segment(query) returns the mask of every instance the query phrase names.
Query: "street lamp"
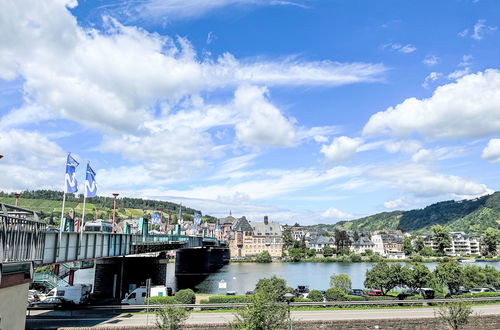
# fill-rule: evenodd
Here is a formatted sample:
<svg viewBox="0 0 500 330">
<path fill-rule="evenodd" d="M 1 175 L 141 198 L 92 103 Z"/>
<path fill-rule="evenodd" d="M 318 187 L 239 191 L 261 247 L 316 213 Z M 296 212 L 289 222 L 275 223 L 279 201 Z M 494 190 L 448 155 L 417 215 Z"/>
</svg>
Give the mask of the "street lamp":
<svg viewBox="0 0 500 330">
<path fill-rule="evenodd" d="M 291 301 L 294 297 L 294 295 L 288 292 L 288 293 L 285 294 L 284 297 L 287 303 L 288 313 L 288 317 L 289 329 L 291 330 L 292 328 L 292 322 L 290 312 L 290 305 Z"/>
<path fill-rule="evenodd" d="M 117 193 L 116 193 L 111 194 L 114 196 L 114 200 L 113 215 L 112 231 L 114 234 L 115 230 L 116 216 L 116 199 L 119 194 Z"/>
</svg>

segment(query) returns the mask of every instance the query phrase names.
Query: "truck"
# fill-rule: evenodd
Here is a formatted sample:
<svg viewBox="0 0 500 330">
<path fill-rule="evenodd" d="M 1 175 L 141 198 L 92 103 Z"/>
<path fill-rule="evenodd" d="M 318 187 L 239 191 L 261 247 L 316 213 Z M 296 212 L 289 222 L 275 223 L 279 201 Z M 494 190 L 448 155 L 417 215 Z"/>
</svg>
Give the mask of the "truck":
<svg viewBox="0 0 500 330">
<path fill-rule="evenodd" d="M 90 294 L 92 290 L 92 285 L 88 284 L 79 284 L 72 286 L 59 286 L 51 290 L 47 295 L 47 297 L 60 297 L 72 302 L 78 305 L 85 304 L 89 303 L 90 299 Z"/>
<path fill-rule="evenodd" d="M 141 305 L 145 303 L 145 299 L 147 295 L 147 290 L 146 286 L 142 286 L 135 289 L 124 298 L 121 302 L 122 304 L 135 305 Z M 160 286 L 151 286 L 150 297 L 161 296 L 172 296 L 172 290 L 170 287 Z"/>
</svg>

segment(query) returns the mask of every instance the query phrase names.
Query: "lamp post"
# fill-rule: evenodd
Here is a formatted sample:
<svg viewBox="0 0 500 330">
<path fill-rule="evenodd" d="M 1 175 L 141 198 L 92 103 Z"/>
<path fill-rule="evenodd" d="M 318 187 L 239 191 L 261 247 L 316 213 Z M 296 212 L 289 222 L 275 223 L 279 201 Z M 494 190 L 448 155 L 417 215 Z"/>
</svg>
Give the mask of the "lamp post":
<svg viewBox="0 0 500 330">
<path fill-rule="evenodd" d="M 15 202 L 15 206 L 19 206 L 19 198 L 21 194 L 20 193 L 16 193 L 14 194 L 16 198 Z"/>
<path fill-rule="evenodd" d="M 112 231 L 114 234 L 115 230 L 116 216 L 116 199 L 119 194 L 117 193 L 116 193 L 111 194 L 114 196 L 114 200 L 113 215 Z"/>
<path fill-rule="evenodd" d="M 291 330 L 292 328 L 292 322 L 290 312 L 290 305 L 291 301 L 294 297 L 294 295 L 290 293 L 286 293 L 284 296 L 285 299 L 287 303 L 288 313 L 288 319 L 289 327 L 287 327 Z"/>
</svg>

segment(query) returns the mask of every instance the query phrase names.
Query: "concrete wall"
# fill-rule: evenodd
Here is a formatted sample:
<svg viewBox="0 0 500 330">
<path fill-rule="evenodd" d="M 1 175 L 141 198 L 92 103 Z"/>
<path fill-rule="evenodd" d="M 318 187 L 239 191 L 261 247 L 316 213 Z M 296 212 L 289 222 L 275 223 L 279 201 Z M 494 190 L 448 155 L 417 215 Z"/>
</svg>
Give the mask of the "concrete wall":
<svg viewBox="0 0 500 330">
<path fill-rule="evenodd" d="M 22 284 L 1 288 L 0 289 L 0 330 L 21 330 L 25 328 L 25 323 L 27 300 L 27 295 L 29 287 L 29 283 Z"/>
</svg>

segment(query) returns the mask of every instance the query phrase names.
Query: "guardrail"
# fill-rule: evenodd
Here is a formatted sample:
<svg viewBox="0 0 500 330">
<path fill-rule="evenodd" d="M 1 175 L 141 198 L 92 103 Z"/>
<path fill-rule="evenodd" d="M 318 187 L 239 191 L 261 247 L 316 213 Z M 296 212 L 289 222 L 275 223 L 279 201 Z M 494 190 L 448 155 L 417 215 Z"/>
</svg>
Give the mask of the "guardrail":
<svg viewBox="0 0 500 330">
<path fill-rule="evenodd" d="M 289 306 L 294 307 L 318 306 L 322 307 L 335 306 L 349 306 L 370 305 L 374 305 L 378 306 L 382 305 L 387 306 L 416 305 L 433 304 L 442 304 L 461 301 L 474 303 L 485 302 L 500 302 L 500 296 L 498 297 L 462 298 L 434 299 L 404 300 L 380 300 L 358 301 L 336 301 L 314 302 L 291 302 Z M 203 309 L 228 309 L 245 307 L 250 305 L 250 303 L 215 303 L 213 304 L 168 304 L 171 306 L 186 308 Z M 133 310 L 158 309 L 165 305 L 158 304 L 153 305 L 115 305 L 93 306 L 82 306 L 81 309 L 94 310 Z M 27 308 L 31 310 L 36 308 Z"/>
</svg>

